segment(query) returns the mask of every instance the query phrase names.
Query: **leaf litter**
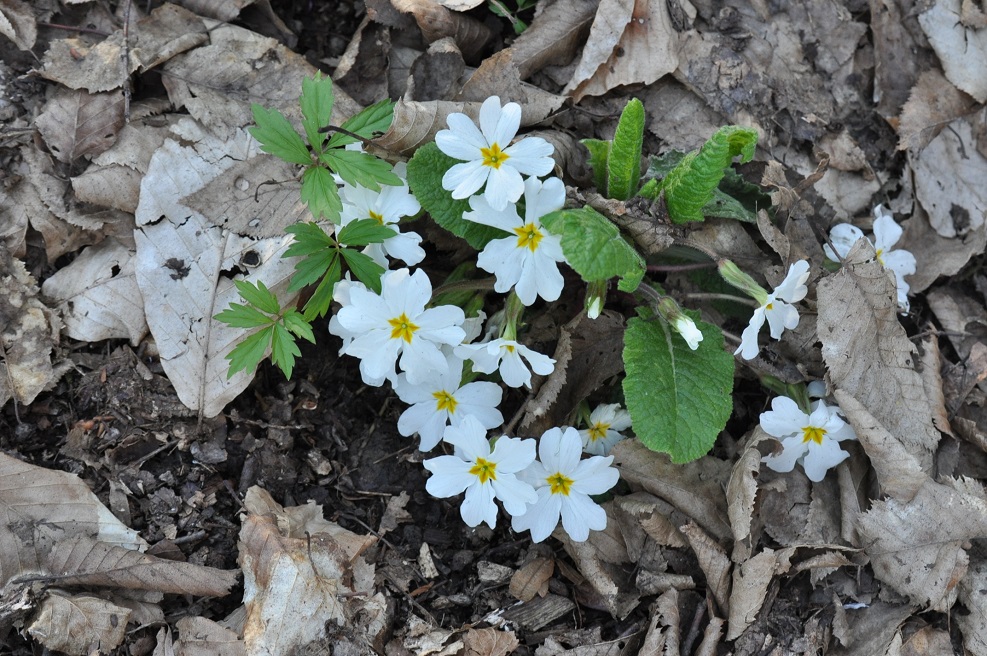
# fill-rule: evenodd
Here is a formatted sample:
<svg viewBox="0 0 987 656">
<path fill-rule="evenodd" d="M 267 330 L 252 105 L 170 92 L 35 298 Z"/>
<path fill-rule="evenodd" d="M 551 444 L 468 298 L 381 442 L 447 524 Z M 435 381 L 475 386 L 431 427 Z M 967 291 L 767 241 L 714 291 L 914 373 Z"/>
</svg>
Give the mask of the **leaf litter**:
<svg viewBox="0 0 987 656">
<path fill-rule="evenodd" d="M 4 586 L 0 630 L 17 628 L 48 649 L 80 654 L 125 645 L 134 653 L 285 653 L 307 645 L 393 653 L 718 653 L 945 653 L 954 645 L 985 654 L 984 558 L 987 456 L 982 257 L 987 231 L 982 194 L 984 69 L 975 65 L 986 26 L 972 3 L 888 4 L 855 13 L 833 3 L 742 8 L 616 0 L 541 0 L 520 38 L 476 3 L 372 0 L 362 24 L 350 3 L 281 21 L 268 3 L 160 6 L 128 26 L 94 9 L 51 5 L 43 19 L 12 0 L 0 4 L 5 55 L 35 46 L 41 82 L 4 79 L 4 118 L 23 127 L 36 115 L 37 141 L 10 130 L 0 146 L 8 174 L 0 191 L 4 219 L 2 369 L 6 453 L 0 465 Z M 393 125 L 376 146 L 409 155 L 434 136 L 450 112 L 475 113 L 483 96 L 497 94 L 523 103 L 524 123 L 556 136 L 559 166 L 572 170 L 582 156 L 572 136 L 611 139 L 627 96 L 643 100 L 652 152 L 693 148 L 728 121 L 756 128 L 763 148 L 744 176 L 772 186 L 779 213 L 759 216 L 756 231 L 723 222 L 687 232 L 689 241 L 731 254 L 777 283 L 767 252 L 822 263 L 821 237 L 835 220 L 868 224 L 870 207 L 883 201 L 908 218 L 903 244 L 918 258 L 910 316 L 898 316 L 891 279 L 863 243 L 815 284 L 813 316 L 748 373 L 794 382 L 824 379 L 860 438 L 851 458 L 823 483 L 758 470 L 772 443 L 754 421 L 768 400 L 744 372 L 743 400 L 711 455 L 681 466 L 628 440 L 615 449 L 627 491 L 606 503 L 608 530 L 549 553 L 498 534 L 451 529 L 445 504 L 423 499 L 413 451 L 392 432 L 394 413 L 385 394 L 346 388 L 353 374 L 323 347 L 298 381 L 280 382 L 268 371 L 226 379 L 224 355 L 236 340 L 208 319 L 229 302 L 237 278 L 284 286 L 291 272 L 280 261 L 282 227 L 306 216 L 289 171 L 258 156 L 246 134 L 250 101 L 281 109 L 296 123 L 299 82 L 316 69 L 292 47 L 292 25 L 342 20 L 354 36 L 348 60 L 341 47 L 320 62 L 338 73 L 336 121 L 359 110 L 358 70 L 373 71 L 366 88 L 390 90 L 399 101 Z M 558 356 L 569 363 L 526 408 L 523 426 L 558 422 L 613 375 L 613 331 L 584 322 L 571 325 Z M 634 205 L 600 199 L 591 202 L 653 254 L 682 235 Z M 246 576 L 242 602 L 192 602 L 178 593 L 229 598 L 237 566 Z M 60 33 L 51 17 L 106 27 L 104 35 Z M 312 607 L 312 620 L 272 629 L 271 620 Z M 130 82 L 158 76 L 147 97 L 133 98 Z M 539 317 L 545 339 L 569 318 Z M 133 627 L 177 616 L 166 630 Z M 272 32 L 260 34 L 256 16 L 267 16 Z M 690 289 L 688 276 L 669 276 L 669 282 Z M 576 607 L 587 628 L 573 629 Z"/>
</svg>

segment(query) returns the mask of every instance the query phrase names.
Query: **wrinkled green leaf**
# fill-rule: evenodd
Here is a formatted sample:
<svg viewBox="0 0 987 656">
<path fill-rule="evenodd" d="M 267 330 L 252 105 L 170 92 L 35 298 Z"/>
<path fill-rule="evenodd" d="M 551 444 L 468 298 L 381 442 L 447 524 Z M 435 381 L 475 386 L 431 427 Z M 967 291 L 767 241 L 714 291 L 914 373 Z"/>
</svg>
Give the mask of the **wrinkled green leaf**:
<svg viewBox="0 0 987 656">
<path fill-rule="evenodd" d="M 327 135 L 319 130 L 330 123 L 334 98 L 332 78 L 322 77 L 321 72 L 316 72 L 315 76 L 305 78 L 302 83 L 302 92 L 300 101 L 303 118 L 302 123 L 309 143 L 317 152 L 321 152 Z"/>
<path fill-rule="evenodd" d="M 581 143 L 585 145 L 590 154 L 589 163 L 594 176 L 594 183 L 599 193 L 605 197 L 609 197 L 607 188 L 608 166 L 608 162 L 611 146 L 611 142 L 606 140 L 592 139 L 582 139 Z"/>
<path fill-rule="evenodd" d="M 716 326 L 696 320 L 696 324 L 704 337 L 697 350 L 692 351 L 681 337 L 662 319 L 630 318 L 624 337 L 623 356 L 626 374 L 623 384 L 624 395 L 636 435 L 650 449 L 669 454 L 674 463 L 683 463 L 700 458 L 709 451 L 731 415 L 734 359 L 724 348 L 723 334 Z"/>
<path fill-rule="evenodd" d="M 505 237 L 506 232 L 490 227 L 462 219 L 464 212 L 470 211 L 468 200 L 456 200 L 452 198 L 451 193 L 442 187 L 441 180 L 446 171 L 459 162 L 441 152 L 433 142 L 420 147 L 408 164 L 408 181 L 411 190 L 422 206 L 440 226 L 467 241 L 474 249 L 481 250 L 492 239 Z"/>
<path fill-rule="evenodd" d="M 645 115 L 643 104 L 637 98 L 632 98 L 625 107 L 619 120 L 607 161 L 607 197 L 626 201 L 637 193 L 640 180 L 640 165 L 644 131 Z"/>
<path fill-rule="evenodd" d="M 312 158 L 305 144 L 286 118 L 276 109 L 268 110 L 257 104 L 253 104 L 251 108 L 256 126 L 249 128 L 249 132 L 261 145 L 261 150 L 276 156 L 287 162 L 303 165 L 308 165 L 312 163 Z"/>
<path fill-rule="evenodd" d="M 306 203 L 315 218 L 320 219 L 324 217 L 335 223 L 338 222 L 342 208 L 342 204 L 336 184 L 332 177 L 331 173 L 321 166 L 311 166 L 305 170 L 302 178 L 301 197 L 302 201 Z"/>
<path fill-rule="evenodd" d="M 645 272 L 645 262 L 638 252 L 622 238 L 617 227 L 604 216 L 590 207 L 559 210 L 542 217 L 541 222 L 551 233 L 560 236 L 563 252 L 571 267 L 587 282 L 605 280 L 617 276 L 622 277 L 618 287 L 624 291 L 632 291 L 637 288 Z"/>
</svg>

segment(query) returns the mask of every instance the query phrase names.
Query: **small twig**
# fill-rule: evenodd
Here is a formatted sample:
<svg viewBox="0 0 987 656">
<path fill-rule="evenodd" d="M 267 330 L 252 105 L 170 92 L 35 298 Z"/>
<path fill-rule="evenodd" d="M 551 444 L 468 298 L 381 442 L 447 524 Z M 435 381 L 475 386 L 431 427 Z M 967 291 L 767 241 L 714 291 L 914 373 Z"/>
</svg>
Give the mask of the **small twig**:
<svg viewBox="0 0 987 656">
<path fill-rule="evenodd" d="M 714 268 L 718 267 L 716 262 L 699 263 L 676 265 L 650 265 L 646 268 L 648 272 L 671 273 Z"/>
<path fill-rule="evenodd" d="M 761 305 L 754 300 L 729 294 L 715 293 L 698 293 L 688 293 L 684 295 L 688 298 L 698 300 L 719 300 L 735 302 L 757 308 Z"/>
<path fill-rule="evenodd" d="M 100 30 L 75 26 L 53 23 L 39 21 L 35 24 L 40 27 L 44 27 L 66 31 L 70 31 L 93 34 L 104 37 L 108 37 L 110 34 Z"/>
<path fill-rule="evenodd" d="M 694 643 L 698 636 L 700 625 L 705 615 L 706 610 L 707 600 L 703 599 L 699 603 L 694 615 L 693 620 L 688 633 L 685 639 L 682 643 L 680 653 L 685 654 L 690 654 Z"/>
<path fill-rule="evenodd" d="M 126 7 L 124 13 L 123 42 L 123 47 L 121 51 L 121 61 L 125 81 L 123 85 L 124 103 L 124 120 L 125 124 L 130 123 L 130 110 L 132 87 L 132 83 L 129 68 L 129 31 L 130 15 L 132 4 L 132 0 L 127 0 Z"/>
<path fill-rule="evenodd" d="M 365 138 L 358 134 L 338 126 L 328 125 L 320 128 L 318 131 L 320 133 L 337 132 L 358 140 L 366 145 L 371 145 L 372 140 Z"/>
<path fill-rule="evenodd" d="M 495 281 L 492 277 L 478 280 L 463 280 L 444 284 L 434 289 L 431 300 L 433 300 L 442 294 L 464 291 L 490 290 L 494 288 Z"/>
</svg>

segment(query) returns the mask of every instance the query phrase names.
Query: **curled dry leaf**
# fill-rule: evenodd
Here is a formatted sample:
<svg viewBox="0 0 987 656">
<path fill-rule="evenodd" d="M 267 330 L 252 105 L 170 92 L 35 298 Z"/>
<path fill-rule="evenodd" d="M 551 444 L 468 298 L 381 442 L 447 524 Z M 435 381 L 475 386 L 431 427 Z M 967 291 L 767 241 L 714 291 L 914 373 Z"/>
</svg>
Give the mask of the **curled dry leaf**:
<svg viewBox="0 0 987 656">
<path fill-rule="evenodd" d="M 524 565 L 510 578 L 509 591 L 511 595 L 523 602 L 528 602 L 536 596 L 544 597 L 548 592 L 549 581 L 554 573 L 555 563 L 553 559 L 545 558 L 535 558 Z"/>
<path fill-rule="evenodd" d="M 65 360 L 54 367 L 51 359 L 52 348 L 58 341 L 61 323 L 58 317 L 37 299 L 37 285 L 20 260 L 15 260 L 5 248 L 0 248 L 0 407 L 12 398 L 19 404 L 30 404 L 42 391 L 50 386 L 73 366 Z M 0 562 L 0 573 L 4 572 Z"/>
<path fill-rule="evenodd" d="M 676 229 L 668 223 L 663 199 L 656 204 L 642 198 L 634 199 L 629 203 L 604 197 L 596 192 L 584 192 L 585 203 L 610 219 L 620 228 L 627 233 L 645 255 L 657 255 L 672 245 L 675 240 L 673 235 Z M 661 220 L 662 214 L 666 218 Z"/>
<path fill-rule="evenodd" d="M 490 628 L 482 629 L 469 629 L 463 637 L 464 652 L 462 656 L 505 656 L 511 653 L 519 646 L 519 642 L 513 631 Z"/>
<path fill-rule="evenodd" d="M 600 0 L 560 0 L 545 8 L 535 16 L 528 28 L 514 42 L 510 48 L 512 59 L 518 68 L 521 79 L 526 80 L 546 66 L 567 64 L 575 55 L 579 45 L 584 42 L 594 19 Z"/>
<path fill-rule="evenodd" d="M 36 124 L 51 152 L 59 161 L 70 163 L 83 156 L 95 156 L 109 149 L 114 143 L 124 123 L 124 97 L 121 91 L 94 94 L 66 89 L 59 89 L 46 105 L 44 110 L 36 120 Z"/>
<path fill-rule="evenodd" d="M 344 52 L 334 73 L 333 78 L 341 87 L 347 89 L 354 99 L 362 104 L 369 105 L 388 95 L 388 80 L 389 54 L 391 42 L 391 29 L 372 21 L 365 16 Z"/>
<path fill-rule="evenodd" d="M 130 75 L 138 68 L 138 64 L 132 52 L 126 67 L 122 67 L 124 38 L 123 31 L 118 30 L 99 43 L 92 45 L 80 38 L 71 38 L 53 41 L 43 58 L 43 65 L 39 72 L 42 77 L 74 90 L 83 89 L 92 93 L 121 89 L 127 81 Z"/>
<path fill-rule="evenodd" d="M 91 342 L 113 339 L 127 339 L 135 348 L 148 332 L 142 297 L 136 280 L 133 249 L 124 245 L 114 238 L 107 238 L 98 245 L 87 248 L 69 265 L 60 269 L 43 283 L 42 292 L 56 302 L 64 320 L 66 334 L 74 339 Z"/>
<path fill-rule="evenodd" d="M 987 653 L 987 596 L 981 592 L 987 588 L 987 563 L 982 560 L 972 562 L 966 577 L 960 582 L 958 599 L 969 610 L 967 614 L 960 613 L 956 614 L 956 619 L 962 632 L 964 644 L 968 652 L 972 654 L 980 654 Z"/>
<path fill-rule="evenodd" d="M 487 98 L 495 95 L 501 98 L 502 102 L 513 101 L 522 105 L 524 115 L 530 120 L 536 115 L 545 118 L 559 109 L 565 101 L 565 97 L 544 90 L 536 86 L 522 82 L 518 68 L 512 61 L 511 52 L 508 48 L 485 59 L 479 68 L 475 70 L 463 86 L 456 100 L 482 102 Z"/>
<path fill-rule="evenodd" d="M 987 101 L 987 69 L 982 65 L 987 59 L 987 30 L 965 26 L 961 21 L 961 0 L 939 0 L 918 16 L 918 21 L 928 38 L 930 43 L 938 56 L 947 77 L 957 88 L 967 93 L 981 103 Z"/>
<path fill-rule="evenodd" d="M 109 653 L 121 644 L 126 636 L 126 629 L 131 611 L 100 598 L 88 595 L 70 595 L 52 590 L 42 603 L 26 631 L 48 649 L 74 655 L 83 656 L 92 653 L 93 648 L 100 653 Z"/>
<path fill-rule="evenodd" d="M 788 547 L 777 551 L 767 548 L 734 568 L 733 573 L 733 585 L 730 595 L 727 640 L 736 640 L 754 621 L 765 600 L 769 585 L 775 576 L 788 572 L 791 566 L 790 560 L 796 551 L 796 547 Z"/>
<path fill-rule="evenodd" d="M 894 2 L 882 2 L 873 8 L 870 22 L 875 60 L 874 71 L 874 95 L 880 115 L 891 120 L 898 115 L 920 73 L 935 67 L 935 57 L 927 48 L 913 12 L 907 7 Z"/>
<path fill-rule="evenodd" d="M 672 26 L 667 3 L 644 0 L 601 0 L 580 60 L 564 92 L 572 96 L 576 102 L 588 95 L 599 96 L 619 86 L 638 83 L 647 85 L 678 68 L 678 34 Z"/>
<path fill-rule="evenodd" d="M 37 35 L 36 21 L 30 4 L 21 0 L 0 0 L 0 34 L 7 37 L 21 50 L 30 50 L 34 46 Z"/>
<path fill-rule="evenodd" d="M 468 62 L 476 60 L 483 49 L 492 39 L 494 35 L 491 29 L 474 18 L 457 13 L 444 7 L 435 0 L 391 0 L 393 6 L 402 12 L 411 14 L 415 19 L 426 41 L 430 43 L 445 37 L 452 37 Z"/>
<path fill-rule="evenodd" d="M 180 656 L 195 654 L 200 654 L 220 656 L 245 656 L 247 652 L 243 641 L 239 639 L 235 632 L 209 619 L 199 616 L 180 618 L 175 624 L 179 637 L 174 646 L 174 653 Z M 160 633 L 158 645 L 162 644 Z M 159 656 L 156 651 L 154 656 Z"/>
<path fill-rule="evenodd" d="M 451 100 L 458 90 L 466 67 L 461 54 L 453 39 L 446 37 L 430 44 L 427 51 L 414 59 L 411 65 L 407 83 L 407 93 L 405 99 L 418 101 Z"/>
<path fill-rule="evenodd" d="M 599 597 L 602 607 L 609 611 L 614 618 L 623 619 L 638 605 L 641 593 L 635 588 L 621 585 L 627 577 L 607 564 L 611 559 L 590 541 L 574 542 L 560 526 L 552 535 L 562 542 L 564 548 L 572 558 L 586 582 Z M 608 527 L 614 523 L 612 513 L 608 513 Z M 597 531 L 590 534 L 595 535 Z"/>
<path fill-rule="evenodd" d="M 140 70 L 147 71 L 181 53 L 207 43 L 209 38 L 207 29 L 201 17 L 188 9 L 171 3 L 167 3 L 154 9 L 148 16 L 137 23 L 136 30 L 136 42 L 130 50 L 140 65 Z"/>
<path fill-rule="evenodd" d="M 699 565 L 706 577 L 709 590 L 721 611 L 728 616 L 730 611 L 731 589 L 730 575 L 732 564 L 724 549 L 695 523 L 690 522 L 679 528 L 687 539 L 691 548 L 697 557 Z"/>
<path fill-rule="evenodd" d="M 749 558 L 753 546 L 751 536 L 751 526 L 753 519 L 754 505 L 757 492 L 757 480 L 755 476 L 761 467 L 761 454 L 757 447 L 759 443 L 770 438 L 758 425 L 747 441 L 739 459 L 733 468 L 726 489 L 728 512 L 734 543 L 731 559 L 736 563 L 743 562 Z"/>
<path fill-rule="evenodd" d="M 817 332 L 822 345 L 822 356 L 829 369 L 829 381 L 855 398 L 919 461 L 926 472 L 932 467 L 931 454 L 940 437 L 932 422 L 932 412 L 920 377 L 915 368 L 916 351 L 897 318 L 897 304 L 893 274 L 877 261 L 873 248 L 867 240 L 859 240 L 847 255 L 840 271 L 820 281 L 817 288 L 818 308 Z"/>
<path fill-rule="evenodd" d="M 248 7 L 254 7 L 263 15 L 264 19 L 270 23 L 285 37 L 293 36 L 293 33 L 273 10 L 269 0 L 184 0 L 183 4 L 189 9 L 201 15 L 211 17 L 221 21 L 228 22 L 238 18 L 243 10 Z"/>
<path fill-rule="evenodd" d="M 973 256 L 983 253 L 987 247 L 987 223 L 983 223 L 978 227 L 961 236 L 947 237 L 940 234 L 931 224 L 927 212 L 917 204 L 911 218 L 903 222 L 904 233 L 898 247 L 912 252 L 916 259 L 916 273 L 908 276 L 911 292 L 918 293 L 926 290 L 941 276 L 952 276 L 961 270 Z"/>
</svg>

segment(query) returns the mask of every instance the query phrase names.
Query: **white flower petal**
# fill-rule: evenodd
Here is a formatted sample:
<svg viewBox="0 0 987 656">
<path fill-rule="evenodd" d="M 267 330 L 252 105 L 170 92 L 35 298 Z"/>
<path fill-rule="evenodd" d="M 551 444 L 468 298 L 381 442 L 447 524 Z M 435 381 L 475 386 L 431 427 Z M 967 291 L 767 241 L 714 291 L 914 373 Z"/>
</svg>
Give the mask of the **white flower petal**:
<svg viewBox="0 0 987 656">
<path fill-rule="evenodd" d="M 487 180 L 490 169 L 483 166 L 481 161 L 475 160 L 452 166 L 443 176 L 442 183 L 443 188 L 452 192 L 451 194 L 454 199 L 461 199 L 468 198 L 479 190 Z"/>
<path fill-rule="evenodd" d="M 808 290 L 805 284 L 809 275 L 809 263 L 805 260 L 799 260 L 792 264 L 789 269 L 788 273 L 782 283 L 773 292 L 774 297 L 790 303 L 798 302 L 806 296 Z"/>
<path fill-rule="evenodd" d="M 509 203 L 513 203 L 519 200 L 524 190 L 524 182 L 519 172 L 510 166 L 503 165 L 498 168 L 491 168 L 487 167 L 489 171 L 486 186 L 484 192 L 484 197 L 492 209 L 499 211 L 506 209 Z"/>
<path fill-rule="evenodd" d="M 811 481 L 816 482 L 823 480 L 827 471 L 849 457 L 849 453 L 842 450 L 836 441 L 829 439 L 824 439 L 820 445 L 813 442 L 808 443 L 808 452 L 805 456 L 802 463 L 807 476 Z"/>
<path fill-rule="evenodd" d="M 782 449 L 780 453 L 766 456 L 762 458 L 762 462 L 768 467 L 774 471 L 782 473 L 789 472 L 793 470 L 797 461 L 805 452 L 806 446 L 801 435 L 787 438 L 781 441 Z"/>
<path fill-rule="evenodd" d="M 739 353 L 742 358 L 749 360 L 757 356 L 759 352 L 758 337 L 759 332 L 765 320 L 765 311 L 764 307 L 758 307 L 754 312 L 747 327 L 743 330 L 741 342 L 734 355 Z"/>
<path fill-rule="evenodd" d="M 461 509 L 461 515 L 465 523 L 472 528 L 483 522 L 487 523 L 490 528 L 496 528 L 497 507 L 493 500 L 494 496 L 493 489 L 489 482 L 485 484 L 477 482 L 466 489 L 465 496 Z"/>
<path fill-rule="evenodd" d="M 536 543 L 541 542 L 551 535 L 559 521 L 562 503 L 559 495 L 553 495 L 546 486 L 537 490 L 537 500 L 534 505 L 530 506 L 524 514 L 512 516 L 512 528 L 516 531 L 530 530 L 532 541 Z"/>
<path fill-rule="evenodd" d="M 835 250 L 829 246 L 829 244 L 824 245 L 824 251 L 829 259 L 837 262 L 844 258 L 853 246 L 859 239 L 864 238 L 864 233 L 857 227 L 851 224 L 843 223 L 832 227 L 829 236 Z"/>
<path fill-rule="evenodd" d="M 521 117 L 522 113 L 520 105 L 512 102 L 507 102 L 500 111 L 494 131 L 490 134 L 488 139 L 491 144 L 495 143 L 505 150 L 517 133 L 520 126 Z M 481 114 L 481 127 L 482 125 L 482 112 Z M 490 99 L 484 103 L 485 105 Z M 499 106 L 499 98 L 497 102 Z"/>
<path fill-rule="evenodd" d="M 576 542 L 582 542 L 588 539 L 590 530 L 602 530 L 606 528 L 606 512 L 586 495 L 575 493 L 563 499 L 561 509 L 562 524 L 571 539 Z"/>
<path fill-rule="evenodd" d="M 774 437 L 782 438 L 797 434 L 801 436 L 802 428 L 809 424 L 809 417 L 800 409 L 795 401 L 785 396 L 778 396 L 773 399 L 771 405 L 772 410 L 761 413 L 759 420 L 762 430 Z"/>
<path fill-rule="evenodd" d="M 512 474 L 498 474 L 497 480 L 491 482 L 496 495 L 503 503 L 505 510 L 512 515 L 521 515 L 525 513 L 528 506 L 535 503 L 538 497 L 534 488 L 529 484 L 520 480 Z"/>
<path fill-rule="evenodd" d="M 781 301 L 777 300 L 770 304 L 774 307 L 765 310 L 765 316 L 769 325 L 769 333 L 773 339 L 779 339 L 783 333 L 785 328 L 792 329 L 797 327 L 800 318 L 797 309 L 793 306 Z"/>
<path fill-rule="evenodd" d="M 875 250 L 884 251 L 889 251 L 898 242 L 904 230 L 898 225 L 890 214 L 880 214 L 875 220 L 873 225 L 874 241 Z"/>
<path fill-rule="evenodd" d="M 511 157 L 506 161 L 519 172 L 528 176 L 545 176 L 552 172 L 555 166 L 555 161 L 551 158 L 554 151 L 553 145 L 540 137 L 525 137 L 504 150 Z"/>
</svg>

